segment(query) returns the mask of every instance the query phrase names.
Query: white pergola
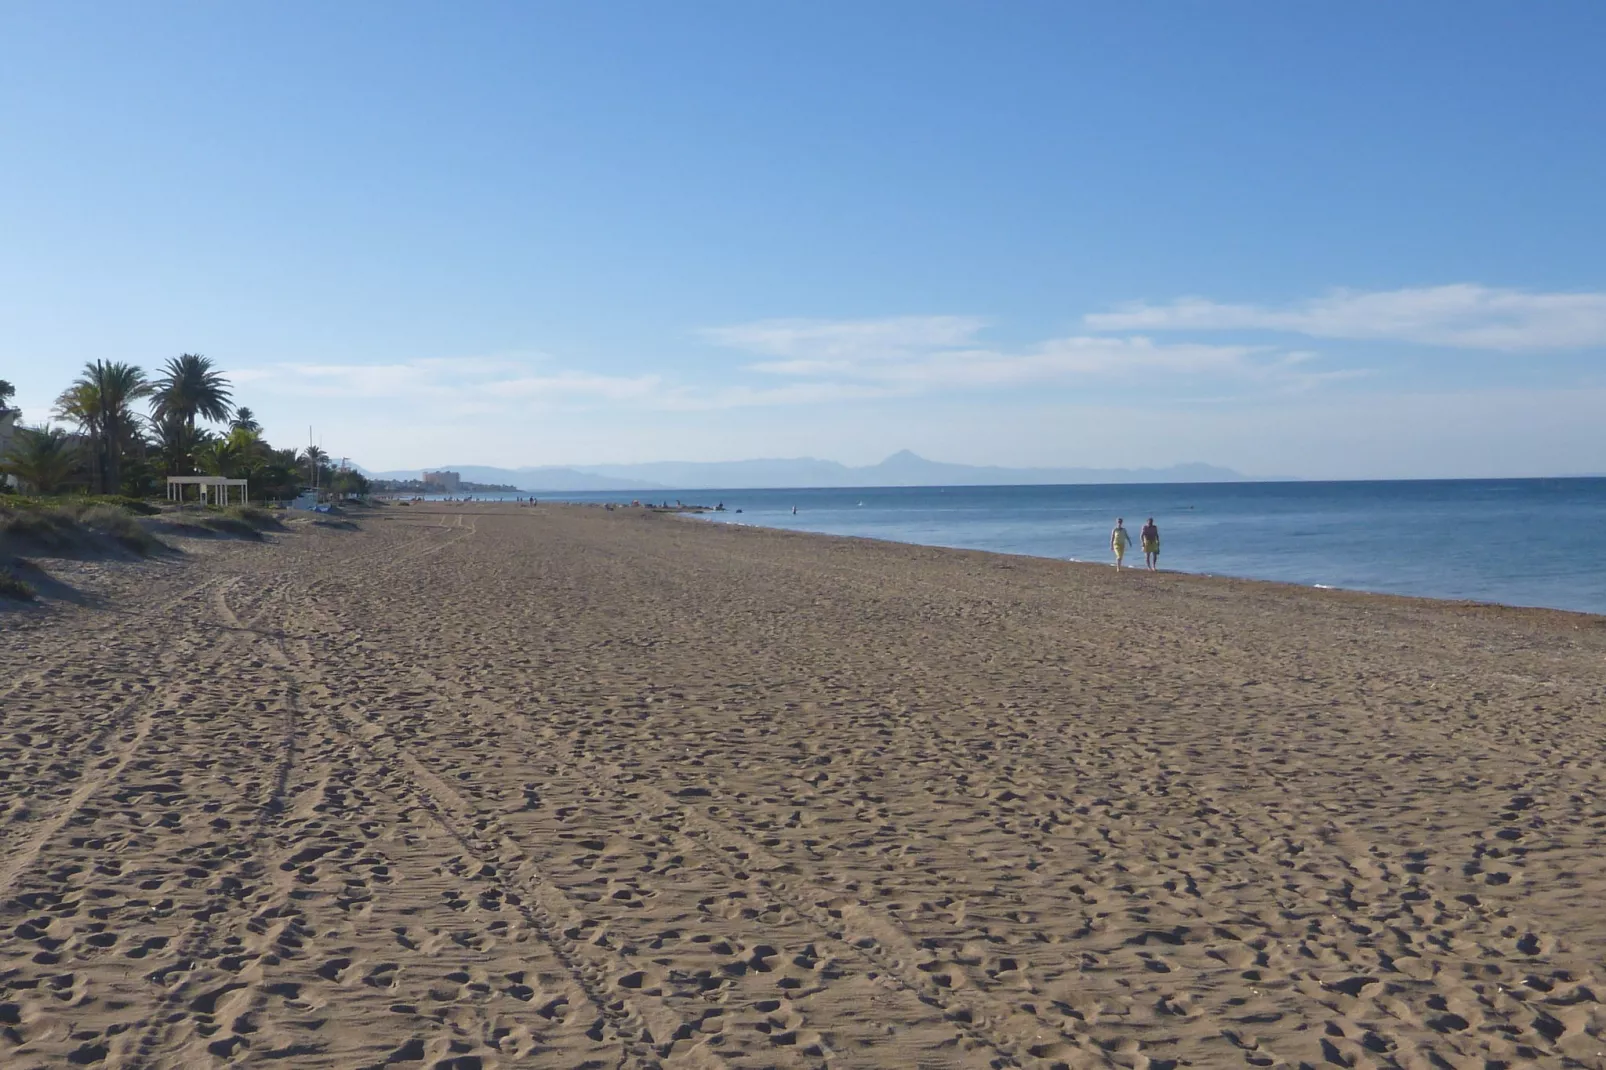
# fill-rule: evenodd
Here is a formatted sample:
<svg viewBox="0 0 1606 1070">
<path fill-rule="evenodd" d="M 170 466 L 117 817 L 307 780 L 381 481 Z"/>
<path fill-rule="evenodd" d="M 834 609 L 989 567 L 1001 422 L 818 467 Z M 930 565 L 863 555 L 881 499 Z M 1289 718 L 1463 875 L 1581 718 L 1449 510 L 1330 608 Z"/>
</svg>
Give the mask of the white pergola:
<svg viewBox="0 0 1606 1070">
<path fill-rule="evenodd" d="M 170 476 L 167 480 L 167 499 L 171 501 L 184 501 L 186 496 L 185 486 L 197 486 L 198 498 L 203 504 L 230 505 L 231 488 L 239 488 L 239 504 L 248 504 L 248 480 L 209 476 Z"/>
</svg>

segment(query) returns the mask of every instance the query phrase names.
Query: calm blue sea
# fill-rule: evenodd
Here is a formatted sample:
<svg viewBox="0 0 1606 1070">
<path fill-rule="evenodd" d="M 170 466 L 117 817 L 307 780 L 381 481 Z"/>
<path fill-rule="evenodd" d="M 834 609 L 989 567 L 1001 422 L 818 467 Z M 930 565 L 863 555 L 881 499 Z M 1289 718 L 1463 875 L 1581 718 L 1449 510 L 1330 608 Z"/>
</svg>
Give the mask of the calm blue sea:
<svg viewBox="0 0 1606 1070">
<path fill-rule="evenodd" d="M 1535 479 L 1531 480 L 1269 483 L 778 490 L 704 490 L 552 495 L 567 501 L 627 501 L 634 498 L 726 505 L 715 521 L 1085 561 L 1109 561 L 1108 532 L 1120 515 L 1135 538 L 1146 518 L 1153 516 L 1162 532 L 1162 568 L 1368 591 L 1557 608 L 1606 614 L 1606 479 Z M 1135 545 L 1127 560 L 1143 561 Z"/>
</svg>

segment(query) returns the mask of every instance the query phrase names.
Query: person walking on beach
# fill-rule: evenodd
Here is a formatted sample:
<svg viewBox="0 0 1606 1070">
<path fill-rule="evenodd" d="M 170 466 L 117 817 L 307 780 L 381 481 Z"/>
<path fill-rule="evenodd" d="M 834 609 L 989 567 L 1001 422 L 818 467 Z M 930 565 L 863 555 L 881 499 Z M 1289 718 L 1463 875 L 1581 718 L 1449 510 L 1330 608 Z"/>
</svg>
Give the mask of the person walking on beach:
<svg viewBox="0 0 1606 1070">
<path fill-rule="evenodd" d="M 1124 527 L 1123 518 L 1118 518 L 1117 522 L 1111 533 L 1111 547 L 1115 555 L 1117 571 L 1121 569 L 1125 552 L 1131 541 L 1129 534 Z"/>
<path fill-rule="evenodd" d="M 1151 516 L 1140 532 L 1140 541 L 1145 554 L 1146 568 L 1151 571 L 1156 571 L 1160 549 L 1160 538 L 1158 528 Z"/>
</svg>

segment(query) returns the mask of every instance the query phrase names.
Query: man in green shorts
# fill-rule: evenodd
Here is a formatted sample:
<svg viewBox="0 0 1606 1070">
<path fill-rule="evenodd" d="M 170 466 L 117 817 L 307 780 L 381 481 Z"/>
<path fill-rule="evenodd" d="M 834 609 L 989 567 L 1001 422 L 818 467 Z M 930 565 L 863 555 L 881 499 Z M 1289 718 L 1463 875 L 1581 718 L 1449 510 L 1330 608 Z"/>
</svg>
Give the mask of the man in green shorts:
<svg viewBox="0 0 1606 1070">
<path fill-rule="evenodd" d="M 1146 566 L 1151 571 L 1157 570 L 1158 558 L 1160 550 L 1160 538 L 1158 528 L 1151 516 L 1140 532 L 1140 541 L 1145 554 Z"/>
</svg>

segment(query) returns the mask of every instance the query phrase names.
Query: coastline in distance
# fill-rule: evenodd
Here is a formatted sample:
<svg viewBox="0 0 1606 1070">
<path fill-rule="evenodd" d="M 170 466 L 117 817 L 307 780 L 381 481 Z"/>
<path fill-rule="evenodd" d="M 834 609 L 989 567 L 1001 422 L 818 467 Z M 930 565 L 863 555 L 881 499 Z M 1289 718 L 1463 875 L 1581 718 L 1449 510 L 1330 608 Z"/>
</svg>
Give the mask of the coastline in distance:
<svg viewBox="0 0 1606 1070">
<path fill-rule="evenodd" d="M 723 462 L 687 462 L 669 461 L 634 464 L 570 466 L 531 466 L 512 469 L 479 465 L 440 465 L 473 482 L 507 484 L 529 491 L 579 491 L 747 488 L 828 488 L 881 486 L 991 486 L 1073 484 L 1239 482 L 1253 478 L 1224 467 L 1200 463 L 1184 463 L 1161 468 L 1109 469 L 1074 467 L 1017 468 L 949 463 L 929 460 L 905 449 L 872 466 L 853 466 L 815 458 L 763 459 Z M 365 472 L 371 476 L 394 479 L 419 478 L 419 470 Z"/>
</svg>

